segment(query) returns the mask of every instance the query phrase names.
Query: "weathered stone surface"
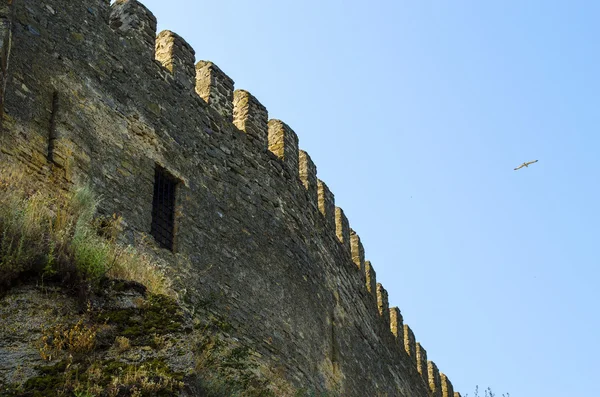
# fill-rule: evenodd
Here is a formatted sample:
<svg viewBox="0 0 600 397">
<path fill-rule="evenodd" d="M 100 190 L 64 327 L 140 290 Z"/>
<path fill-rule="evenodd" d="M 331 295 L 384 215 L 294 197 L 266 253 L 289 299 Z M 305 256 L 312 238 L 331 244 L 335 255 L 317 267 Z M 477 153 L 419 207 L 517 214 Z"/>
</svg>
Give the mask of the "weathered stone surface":
<svg viewBox="0 0 600 397">
<path fill-rule="evenodd" d="M 318 180 L 318 206 L 319 210 L 324 218 L 326 226 L 335 232 L 335 199 L 333 194 L 328 187 L 322 180 Z"/>
<path fill-rule="evenodd" d="M 112 10 L 110 16 L 110 25 L 114 30 L 127 39 L 139 50 L 145 59 L 152 59 L 154 56 L 157 21 L 153 14 L 144 6 L 136 0 L 116 0 L 112 6 Z M 75 32 L 75 36 L 81 40 L 85 38 L 81 32 Z M 50 4 L 51 9 L 54 10 Z M 92 12 L 88 12 L 92 15 Z"/>
<path fill-rule="evenodd" d="M 273 119 L 268 122 L 268 144 L 269 150 L 279 158 L 283 163 L 292 178 L 296 180 L 299 176 L 299 172 L 298 163 L 299 159 L 298 138 L 295 132 L 286 124 L 279 120 Z"/>
<path fill-rule="evenodd" d="M 195 53 L 191 46 L 182 38 L 172 31 L 166 30 L 160 33 L 156 40 L 155 58 L 169 71 L 176 81 L 184 87 L 184 89 L 191 90 L 195 89 Z"/>
<path fill-rule="evenodd" d="M 266 150 L 268 146 L 268 113 L 266 108 L 253 96 L 248 92 L 244 90 L 236 90 L 234 93 L 234 117 L 233 122 L 239 129 L 247 134 L 255 141 L 260 149 Z"/>
<path fill-rule="evenodd" d="M 439 371 L 435 363 L 429 360 L 427 364 L 428 370 L 428 377 L 429 385 L 432 397 L 442 397 L 441 380 Z"/>
<path fill-rule="evenodd" d="M 219 331 L 207 335 L 203 327 L 213 327 L 221 321 L 204 311 L 196 323 L 172 299 L 148 295 L 142 285 L 115 280 L 97 293 L 89 296 L 84 311 L 81 300 L 59 285 L 34 286 L 26 284 L 13 288 L 0 298 L 0 395 L 53 395 L 52 384 L 73 387 L 77 383 L 86 388 L 106 391 L 107 383 L 116 381 L 110 368 L 119 365 L 123 371 L 128 365 L 139 369 L 150 368 L 157 363 L 161 364 L 161 371 L 155 374 L 165 380 L 183 379 L 184 386 L 169 394 L 182 397 L 203 396 L 204 377 L 195 370 L 206 343 L 214 343 L 240 350 L 240 342 Z M 254 376 L 252 370 L 257 364 L 255 355 L 249 354 L 241 356 L 237 354 L 236 367 L 227 380 L 234 381 L 236 376 Z M 288 395 L 290 391 L 285 384 L 279 383 L 270 388 L 277 395 Z M 228 359 L 227 350 L 211 349 L 212 357 L 220 361 Z M 69 371 L 51 371 L 61 365 L 70 366 L 78 376 L 69 378 Z M 93 365 L 101 376 L 91 379 L 86 376 Z M 92 342 L 83 353 L 81 346 L 87 339 Z M 255 382 L 265 382 L 261 377 L 255 377 Z M 57 340 L 64 347 L 55 349 Z M 20 386 L 20 392 L 10 393 Z M 160 380 L 150 376 L 153 382 Z"/>
<path fill-rule="evenodd" d="M 448 378 L 445 374 L 442 373 L 440 374 L 441 380 L 442 397 L 455 397 L 455 395 L 452 384 Z"/>
<path fill-rule="evenodd" d="M 351 230 L 351 248 L 352 258 L 355 264 L 360 270 L 362 275 L 364 274 L 365 252 L 359 236 L 354 230 Z M 366 274 L 365 277 L 366 279 Z"/>
<path fill-rule="evenodd" d="M 382 318 L 384 322 L 385 327 L 386 331 L 390 329 L 389 306 L 389 301 L 387 292 L 381 283 L 377 283 L 377 301 L 379 314 Z"/>
<path fill-rule="evenodd" d="M 271 120 L 265 133 L 266 109 L 245 92 L 234 93 L 234 82 L 210 61 L 200 61 L 192 68 L 193 50 L 173 33 L 163 33 L 156 41 L 156 18 L 136 0 L 118 0 L 111 6 L 106 0 L 14 0 L 14 24 L 10 13 L 0 7 L 0 64 L 6 71 L 0 150 L 0 162 L 20 162 L 39 175 L 53 175 L 71 183 L 86 182 L 103 197 L 100 213 L 122 215 L 125 227 L 125 242 L 133 244 L 147 238 L 151 229 L 154 170 L 158 164 L 180 181 L 176 195 L 176 219 L 174 252 L 156 247 L 156 254 L 170 264 L 166 270 L 175 281 L 181 298 L 192 310 L 211 302 L 213 310 L 228 318 L 232 336 L 254 348 L 263 368 L 282 375 L 291 385 L 318 393 L 332 390 L 349 397 L 366 395 L 426 397 L 429 391 L 417 372 L 414 335 L 398 316 L 390 325 L 390 313 L 381 288 L 380 312 L 374 306 L 373 291 L 367 290 L 364 249 L 356 232 L 350 231 L 348 253 L 346 222 L 340 215 L 340 235 L 336 233 L 335 198 L 323 182 L 316 179 L 316 168 L 306 153 L 299 151 L 297 136 L 285 123 Z M 19 359 L 27 360 L 31 352 L 24 348 Z M 12 25 L 12 40 L 4 22 Z M 53 161 L 47 161 L 50 146 Z"/>
<path fill-rule="evenodd" d="M 416 363 L 416 343 L 414 334 L 410 327 L 406 324 L 404 324 L 404 348 L 410 360 L 413 367 L 417 370 Z"/>
<path fill-rule="evenodd" d="M 318 198 L 317 175 L 317 170 L 316 166 L 306 151 L 300 150 L 299 153 L 299 176 L 307 191 L 309 203 L 313 205 L 316 209 L 318 206 Z"/>
<path fill-rule="evenodd" d="M 367 291 L 371 293 L 376 300 L 377 298 L 377 288 L 376 273 L 370 261 L 365 261 L 365 269 L 366 285 Z"/>
<path fill-rule="evenodd" d="M 403 318 L 400 311 L 397 307 L 391 307 L 390 310 L 390 329 L 392 333 L 395 337 L 398 344 L 404 352 L 404 329 Z"/>
<path fill-rule="evenodd" d="M 335 216 L 336 230 L 336 234 L 339 240 L 345 248 L 350 255 L 350 229 L 348 220 L 343 210 L 339 207 L 335 207 Z"/>
<path fill-rule="evenodd" d="M 427 353 L 420 343 L 416 342 L 416 354 L 417 370 L 427 384 L 428 381 L 428 366 Z"/>
<path fill-rule="evenodd" d="M 198 95 L 208 103 L 210 107 L 216 111 L 225 121 L 233 122 L 233 103 L 234 81 L 228 76 L 216 65 L 212 62 L 208 61 L 199 61 L 196 65 L 196 91 Z"/>
</svg>

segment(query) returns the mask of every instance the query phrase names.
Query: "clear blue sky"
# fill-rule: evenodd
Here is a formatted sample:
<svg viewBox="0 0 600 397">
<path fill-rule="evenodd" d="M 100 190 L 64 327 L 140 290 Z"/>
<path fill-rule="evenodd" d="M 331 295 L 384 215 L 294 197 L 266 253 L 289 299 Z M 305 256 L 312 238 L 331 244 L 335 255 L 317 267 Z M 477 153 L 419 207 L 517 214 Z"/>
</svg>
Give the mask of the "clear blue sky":
<svg viewBox="0 0 600 397">
<path fill-rule="evenodd" d="M 459 392 L 472 394 L 475 384 L 520 397 L 592 396 L 598 389 L 600 346 L 599 289 L 600 167 L 600 54 L 598 49 L 600 2 L 535 0 L 471 1 L 340 1 L 144 0 L 159 20 L 159 30 L 170 29 L 182 35 L 196 49 L 197 59 L 212 60 L 236 81 L 236 87 L 249 90 L 269 109 L 270 117 L 284 120 L 298 133 L 301 147 L 308 151 L 317 165 L 320 178 L 327 182 L 365 244 L 366 252 L 390 296 L 390 305 L 397 305 L 432 359 L 450 378 Z M 512 171 L 521 162 L 538 159 L 538 163 L 525 170 Z"/>
</svg>

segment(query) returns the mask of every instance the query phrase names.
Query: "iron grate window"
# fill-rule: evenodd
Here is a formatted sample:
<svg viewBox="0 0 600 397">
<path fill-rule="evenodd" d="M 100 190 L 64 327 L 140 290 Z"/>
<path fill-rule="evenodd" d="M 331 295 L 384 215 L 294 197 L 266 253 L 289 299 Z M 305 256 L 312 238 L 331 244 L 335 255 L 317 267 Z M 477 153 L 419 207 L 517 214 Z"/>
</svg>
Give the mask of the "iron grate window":
<svg viewBox="0 0 600 397">
<path fill-rule="evenodd" d="M 155 174 L 151 230 L 151 234 L 160 246 L 173 251 L 174 235 L 175 207 L 175 194 L 178 181 L 163 168 L 156 165 Z"/>
</svg>

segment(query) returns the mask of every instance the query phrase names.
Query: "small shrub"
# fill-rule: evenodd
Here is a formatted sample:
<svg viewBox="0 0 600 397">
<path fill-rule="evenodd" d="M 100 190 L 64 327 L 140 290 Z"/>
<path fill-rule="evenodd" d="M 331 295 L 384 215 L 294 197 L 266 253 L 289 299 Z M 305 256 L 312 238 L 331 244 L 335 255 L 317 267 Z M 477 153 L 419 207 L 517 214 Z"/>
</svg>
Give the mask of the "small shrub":
<svg viewBox="0 0 600 397">
<path fill-rule="evenodd" d="M 75 363 L 69 359 L 60 361 L 51 366 L 38 368 L 39 375 L 29 379 L 24 383 L 18 395 L 35 396 L 113 396 L 168 396 L 177 395 L 179 390 L 183 388 L 183 374 L 172 371 L 162 360 L 156 359 L 149 360 L 137 365 L 112 360 L 102 361 L 89 357 Z"/>
<path fill-rule="evenodd" d="M 489 386 L 487 389 L 484 389 L 484 395 L 482 396 L 480 395 L 479 388 L 477 385 L 475 388 L 474 396 L 472 397 L 496 397 L 496 395 L 492 390 Z M 510 394 L 508 393 L 504 394 L 502 394 L 502 397 L 510 397 Z M 466 394 L 465 397 L 468 397 L 469 395 L 470 394 Z"/>
<path fill-rule="evenodd" d="M 115 340 L 115 344 L 118 352 L 122 353 L 131 349 L 131 344 L 130 340 L 126 337 L 121 336 L 117 336 Z"/>
<path fill-rule="evenodd" d="M 160 392 L 164 392 L 168 391 L 173 392 L 182 388 L 184 385 L 178 377 L 173 375 L 164 364 L 158 362 L 156 363 L 143 364 L 139 366 L 130 365 L 120 374 L 112 378 L 111 385 L 113 388 L 130 390 L 131 396 L 156 395 Z"/>
<path fill-rule="evenodd" d="M 23 273 L 39 274 L 47 278 L 59 274 L 74 281 L 93 280 L 103 276 L 106 266 L 108 251 L 104 242 L 95 235 L 91 221 L 96 209 L 96 204 L 89 189 L 79 189 L 66 193 L 51 183 L 46 185 L 23 172 L 12 168 L 0 170 L 0 271 L 0 288 L 6 288 Z"/>
<path fill-rule="evenodd" d="M 50 361 L 58 357 L 64 351 L 71 353 L 73 355 L 80 355 L 88 353 L 94 350 L 96 339 L 97 327 L 93 326 L 88 326 L 83 323 L 83 320 L 79 320 L 76 324 L 71 327 L 57 326 L 43 330 L 40 344 L 39 353 L 43 360 Z"/>
<path fill-rule="evenodd" d="M 9 181 L 21 184 L 22 175 L 2 172 L 0 174 L 0 271 L 0 286 L 7 284 L 21 273 L 31 270 L 31 268 L 41 264 L 54 261 L 54 254 L 47 243 L 49 230 L 53 227 L 52 216 L 54 203 L 42 194 L 32 192 L 30 187 L 24 184 L 14 190 Z"/>
</svg>

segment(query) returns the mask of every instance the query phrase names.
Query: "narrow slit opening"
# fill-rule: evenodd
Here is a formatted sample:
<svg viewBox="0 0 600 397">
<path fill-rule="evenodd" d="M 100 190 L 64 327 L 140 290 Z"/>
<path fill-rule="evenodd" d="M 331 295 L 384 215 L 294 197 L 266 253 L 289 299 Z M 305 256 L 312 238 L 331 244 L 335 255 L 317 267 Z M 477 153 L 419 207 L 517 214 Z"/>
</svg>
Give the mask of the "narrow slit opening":
<svg viewBox="0 0 600 397">
<path fill-rule="evenodd" d="M 49 128 L 48 143 L 47 154 L 47 158 L 49 162 L 54 162 L 54 158 L 55 144 L 57 138 L 56 127 L 56 114 L 58 110 L 59 101 L 58 96 L 58 92 L 54 91 L 52 98 L 51 111 Z"/>
<path fill-rule="evenodd" d="M 178 180 L 162 167 L 157 165 L 155 169 L 155 177 L 153 197 L 152 212 L 151 234 L 159 245 L 163 248 L 173 251 L 174 245 L 175 207 L 175 197 Z"/>
</svg>

